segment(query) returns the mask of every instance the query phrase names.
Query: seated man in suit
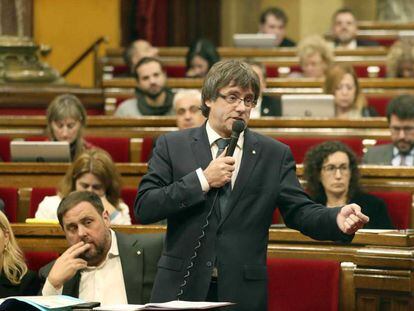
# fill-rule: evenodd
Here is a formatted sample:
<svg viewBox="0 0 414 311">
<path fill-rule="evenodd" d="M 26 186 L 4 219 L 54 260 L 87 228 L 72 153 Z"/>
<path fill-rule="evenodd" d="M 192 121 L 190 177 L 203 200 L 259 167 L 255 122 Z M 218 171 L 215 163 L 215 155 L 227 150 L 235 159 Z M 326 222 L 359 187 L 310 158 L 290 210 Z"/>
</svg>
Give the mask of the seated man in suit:
<svg viewBox="0 0 414 311">
<path fill-rule="evenodd" d="M 375 46 L 379 45 L 376 42 L 367 40 L 361 40 L 356 38 L 358 29 L 357 21 L 353 13 L 350 9 L 346 8 L 341 8 L 335 12 L 332 18 L 332 34 L 335 46 L 337 47 L 349 49 L 354 49 L 358 47 L 369 46 Z"/>
<path fill-rule="evenodd" d="M 392 143 L 376 146 L 369 148 L 363 159 L 364 164 L 390 165 L 397 166 L 414 166 L 414 95 L 400 95 L 393 99 L 389 104 L 387 108 L 387 117 L 391 134 Z"/>
<path fill-rule="evenodd" d="M 286 33 L 286 26 L 288 22 L 288 18 L 284 11 L 277 7 L 270 7 L 261 13 L 260 17 L 260 21 L 259 32 L 266 34 L 272 34 L 276 35 L 276 39 L 275 46 L 278 47 L 293 47 L 297 44 L 289 38 L 285 37 Z"/>
<path fill-rule="evenodd" d="M 151 234 L 129 235 L 114 232 L 110 228 L 110 221 L 108 212 L 104 208 L 99 196 L 91 192 L 79 191 L 70 194 L 62 200 L 57 211 L 58 218 L 70 247 L 55 261 L 42 268 L 39 273 L 42 279 L 46 280 L 42 290 L 42 295 L 54 295 L 63 294 L 78 297 L 86 301 L 98 301 L 102 304 L 143 304 L 149 301 L 154 278 L 157 268 L 157 262 L 160 256 L 163 243 L 163 238 L 161 234 Z"/>
<path fill-rule="evenodd" d="M 128 99 L 122 102 L 115 112 L 115 116 L 126 117 L 160 115 L 173 115 L 174 111 L 172 103 L 174 95 L 170 89 L 166 87 L 166 82 L 167 78 L 159 59 L 150 57 L 144 57 L 139 61 L 135 67 L 136 81 L 137 79 L 136 97 Z"/>
<path fill-rule="evenodd" d="M 261 63 L 253 61 L 246 62 L 251 66 L 254 72 L 258 75 L 260 82 L 260 97 L 258 98 L 256 106 L 252 110 L 250 116 L 252 118 L 259 118 L 262 116 L 281 116 L 281 104 L 280 97 L 275 97 L 267 95 L 262 95 L 266 88 L 266 67 Z"/>
</svg>

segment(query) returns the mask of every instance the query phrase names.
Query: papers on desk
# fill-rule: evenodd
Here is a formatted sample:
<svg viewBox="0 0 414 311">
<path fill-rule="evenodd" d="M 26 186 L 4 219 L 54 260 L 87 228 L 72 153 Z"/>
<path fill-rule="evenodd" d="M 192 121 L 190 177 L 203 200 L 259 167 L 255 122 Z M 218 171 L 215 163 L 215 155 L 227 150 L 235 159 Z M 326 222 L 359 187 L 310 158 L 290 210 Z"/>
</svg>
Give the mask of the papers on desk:
<svg viewBox="0 0 414 311">
<path fill-rule="evenodd" d="M 369 233 L 376 234 L 385 233 L 396 232 L 396 230 L 390 229 L 360 229 L 356 232 L 361 233 Z"/>
<path fill-rule="evenodd" d="M 189 301 L 169 301 L 171 302 L 159 303 L 150 303 L 143 305 L 110 305 L 97 307 L 92 310 L 107 311 L 125 311 L 148 310 L 195 310 L 212 309 L 226 306 L 233 305 L 233 303 L 225 302 L 203 302 L 195 301 L 197 302 Z"/>
<path fill-rule="evenodd" d="M 60 311 L 71 310 L 71 306 L 74 306 L 84 302 L 83 300 L 69 296 L 63 295 L 55 295 L 51 296 L 20 296 L 8 297 L 0 300 L 0 310 L 7 310 L 12 308 L 22 310 Z"/>
</svg>

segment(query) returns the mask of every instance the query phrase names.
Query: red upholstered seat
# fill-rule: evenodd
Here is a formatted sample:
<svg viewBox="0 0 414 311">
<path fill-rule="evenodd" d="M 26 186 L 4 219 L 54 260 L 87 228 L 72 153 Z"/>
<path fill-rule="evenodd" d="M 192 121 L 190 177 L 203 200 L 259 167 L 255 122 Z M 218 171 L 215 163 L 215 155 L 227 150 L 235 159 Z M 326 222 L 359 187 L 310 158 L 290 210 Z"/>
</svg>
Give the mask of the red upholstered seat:
<svg viewBox="0 0 414 311">
<path fill-rule="evenodd" d="M 371 65 L 353 65 L 353 67 L 358 78 L 364 78 L 369 77 L 368 67 L 373 66 Z M 378 78 L 384 78 L 386 75 L 386 68 L 385 64 L 384 65 L 380 65 L 376 66 L 379 67 L 379 71 L 377 75 Z"/>
<path fill-rule="evenodd" d="M 89 142 L 93 145 L 102 149 L 108 152 L 111 156 L 114 162 L 130 162 L 130 142 L 129 138 L 125 137 L 89 137 L 89 136 L 84 139 Z"/>
<path fill-rule="evenodd" d="M 148 162 L 152 154 L 152 151 L 154 143 L 154 139 L 151 137 L 144 137 L 143 140 L 141 152 L 141 162 Z"/>
<path fill-rule="evenodd" d="M 50 262 L 58 258 L 60 253 L 56 252 L 27 251 L 24 254 L 29 269 L 33 271 L 37 271 L 44 266 Z"/>
<path fill-rule="evenodd" d="M 0 137 L 0 154 L 1 160 L 5 162 L 9 162 L 11 157 L 10 154 L 10 145 L 11 139 L 8 137 Z"/>
<path fill-rule="evenodd" d="M 122 199 L 127 206 L 129 207 L 129 211 L 131 219 L 131 223 L 134 224 L 138 224 L 140 223 L 136 220 L 134 212 L 134 206 L 135 198 L 137 194 L 137 188 L 123 188 L 121 191 L 121 195 Z"/>
<path fill-rule="evenodd" d="M 272 258 L 268 258 L 267 264 L 268 274 L 268 310 L 287 311 L 299 311 L 316 310 L 320 311 L 331 310 L 338 310 L 339 287 L 340 262 L 317 260 L 287 259 Z"/>
<path fill-rule="evenodd" d="M 406 229 L 411 228 L 410 223 L 412 203 L 412 192 L 394 191 L 374 191 L 370 193 L 384 200 L 387 206 L 388 213 L 391 219 L 394 226 L 398 229 Z"/>
<path fill-rule="evenodd" d="M 386 116 L 386 111 L 388 104 L 392 98 L 391 97 L 383 96 L 385 97 L 376 96 L 372 96 L 368 95 L 366 96 L 367 98 L 368 106 L 374 107 L 377 112 L 378 112 L 379 116 Z"/>
<path fill-rule="evenodd" d="M 57 193 L 55 188 L 32 188 L 30 199 L 29 213 L 28 217 L 30 218 L 34 218 L 39 204 L 41 203 L 45 196 L 53 196 Z"/>
<path fill-rule="evenodd" d="M 18 202 L 18 190 L 17 188 L 9 187 L 3 187 L 1 188 L 0 189 L 0 198 L 4 201 L 5 205 L 5 213 L 10 223 L 11 222 L 17 222 Z"/>
<path fill-rule="evenodd" d="M 332 140 L 336 140 L 341 142 L 349 146 L 356 154 L 359 159 L 363 153 L 363 146 L 361 138 L 325 138 L 303 137 L 280 137 L 276 139 L 283 143 L 284 143 L 290 147 L 296 163 L 303 163 L 304 158 L 305 154 L 309 148 L 319 144 L 325 141 Z"/>
<path fill-rule="evenodd" d="M 272 224 L 279 224 L 281 221 L 281 217 L 279 209 L 278 208 L 276 209 L 275 210 L 273 214 L 272 220 Z"/>
</svg>

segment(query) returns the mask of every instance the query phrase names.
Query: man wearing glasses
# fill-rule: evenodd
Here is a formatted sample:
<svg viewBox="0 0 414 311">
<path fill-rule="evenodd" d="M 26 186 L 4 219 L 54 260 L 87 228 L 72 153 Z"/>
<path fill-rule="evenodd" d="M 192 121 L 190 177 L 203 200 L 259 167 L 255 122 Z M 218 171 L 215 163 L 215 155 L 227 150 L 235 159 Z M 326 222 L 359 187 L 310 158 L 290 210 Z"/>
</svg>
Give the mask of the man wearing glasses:
<svg viewBox="0 0 414 311">
<path fill-rule="evenodd" d="M 368 218 L 360 212 L 360 206 L 353 204 L 335 208 L 329 208 L 312 202 L 302 189 L 296 177 L 294 160 L 289 148 L 272 138 L 263 136 L 246 128 L 240 134 L 233 156 L 226 156 L 222 142 L 231 136 L 233 124 L 239 119 L 248 124 L 251 110 L 260 94 L 260 86 L 258 76 L 247 63 L 237 60 L 229 60 L 216 63 L 206 76 L 202 90 L 202 111 L 207 120 L 202 127 L 169 133 L 159 138 L 148 168 L 148 172 L 142 179 L 135 205 L 135 212 L 142 223 L 152 223 L 167 218 L 168 226 L 163 254 L 158 264 L 158 269 L 151 300 L 157 302 L 179 299 L 197 301 L 228 301 L 236 303 L 234 307 L 225 310 L 267 310 L 267 273 L 266 262 L 268 231 L 275 208 L 279 207 L 287 226 L 294 228 L 316 239 L 329 239 L 337 241 L 350 241 L 353 234 L 367 222 Z"/>
<path fill-rule="evenodd" d="M 392 100 L 387 107 L 387 118 L 390 130 L 392 143 L 376 146 L 369 148 L 363 159 L 364 164 L 388 165 L 397 166 L 413 166 L 414 162 L 414 96 L 410 95 L 400 95 Z"/>
</svg>

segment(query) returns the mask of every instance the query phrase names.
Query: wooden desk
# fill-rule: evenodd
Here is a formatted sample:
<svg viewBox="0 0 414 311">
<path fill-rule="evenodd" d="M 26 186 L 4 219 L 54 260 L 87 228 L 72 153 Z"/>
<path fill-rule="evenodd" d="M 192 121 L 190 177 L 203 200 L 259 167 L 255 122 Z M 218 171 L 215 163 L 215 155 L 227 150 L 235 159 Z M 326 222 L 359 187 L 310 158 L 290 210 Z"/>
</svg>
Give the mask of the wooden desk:
<svg viewBox="0 0 414 311">
<path fill-rule="evenodd" d="M 357 233 L 352 244 L 337 244 L 330 242 L 316 241 L 304 236 L 295 230 L 288 229 L 270 228 L 269 235 L 268 257 L 333 260 L 343 263 L 348 262 L 352 264 L 343 264 L 341 273 L 340 310 L 411 310 L 414 305 L 414 230 L 398 231 L 391 231 L 387 233 Z M 42 225 L 12 224 L 12 228 L 19 243 L 24 251 L 55 251 L 62 252 L 68 247 L 62 231 L 58 225 Z M 113 226 L 114 230 L 122 230 L 123 232 L 134 233 L 165 232 L 165 226 Z M 388 303 L 398 307 L 390 307 Z M 385 306 L 379 309 L 377 305 Z"/>
</svg>

